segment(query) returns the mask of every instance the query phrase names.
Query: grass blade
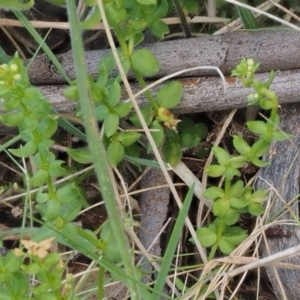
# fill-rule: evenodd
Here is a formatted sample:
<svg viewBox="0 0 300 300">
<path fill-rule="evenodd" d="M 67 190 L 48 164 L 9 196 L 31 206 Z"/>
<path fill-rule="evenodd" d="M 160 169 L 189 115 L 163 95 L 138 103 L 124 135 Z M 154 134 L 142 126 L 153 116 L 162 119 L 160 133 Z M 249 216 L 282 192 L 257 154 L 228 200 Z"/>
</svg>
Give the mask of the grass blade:
<svg viewBox="0 0 300 300">
<path fill-rule="evenodd" d="M 161 292 L 166 281 L 166 278 L 168 274 L 173 257 L 180 237 L 182 233 L 182 229 L 184 225 L 186 217 L 187 216 L 192 199 L 193 197 L 194 183 L 190 188 L 185 198 L 181 209 L 178 216 L 173 230 L 166 249 L 165 254 L 162 261 L 161 268 L 157 277 L 154 288 L 154 293 L 151 300 L 158 300 L 160 297 L 159 293 Z"/>
</svg>

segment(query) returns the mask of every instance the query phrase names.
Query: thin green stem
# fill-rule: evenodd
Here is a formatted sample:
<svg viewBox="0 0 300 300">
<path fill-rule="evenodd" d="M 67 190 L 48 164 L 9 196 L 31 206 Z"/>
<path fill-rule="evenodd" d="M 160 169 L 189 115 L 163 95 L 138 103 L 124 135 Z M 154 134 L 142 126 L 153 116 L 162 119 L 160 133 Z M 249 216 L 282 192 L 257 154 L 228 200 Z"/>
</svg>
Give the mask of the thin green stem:
<svg viewBox="0 0 300 300">
<path fill-rule="evenodd" d="M 125 56 L 130 57 L 131 53 L 131 51 L 130 53 L 127 45 L 123 38 L 121 31 L 118 25 L 114 28 L 114 30 L 120 44 L 122 51 Z"/>
<path fill-rule="evenodd" d="M 105 269 L 101 266 L 99 267 L 98 278 L 98 299 L 103 299 L 105 298 L 104 287 L 104 281 Z"/>
<path fill-rule="evenodd" d="M 212 247 L 208 257 L 208 261 L 212 261 L 210 260 L 214 259 L 216 251 L 218 247 L 218 242 L 215 242 Z"/>
<path fill-rule="evenodd" d="M 145 92 L 145 96 L 146 96 L 148 100 L 155 112 L 157 112 L 159 108 L 159 107 L 150 91 L 148 90 L 146 91 Z M 140 86 L 142 89 L 146 87 L 146 84 L 143 78 L 139 73 L 134 70 L 133 71 L 135 76 L 138 81 Z"/>
<path fill-rule="evenodd" d="M 0 146 L 0 152 L 4 151 L 6 149 L 11 146 L 15 143 L 21 140 L 22 139 L 21 134 L 18 135 L 12 138 L 8 141 L 5 143 L 1 145 Z"/>
<path fill-rule="evenodd" d="M 225 190 L 224 188 L 225 193 L 225 197 L 228 198 L 229 196 L 229 194 L 231 186 L 231 181 L 229 179 L 225 178 Z"/>
<path fill-rule="evenodd" d="M 119 209 L 116 199 L 118 197 L 118 192 L 113 185 L 113 176 L 112 171 L 107 160 L 107 155 L 103 144 L 100 138 L 97 122 L 94 113 L 94 106 L 91 97 L 91 92 L 89 88 L 88 77 L 84 57 L 84 52 L 80 29 L 76 13 L 76 5 L 74 0 L 66 0 L 70 26 L 70 32 L 75 65 L 77 76 L 79 95 L 82 112 L 82 116 L 85 128 L 92 159 L 94 162 L 95 170 L 112 228 L 115 237 L 119 248 L 126 273 L 130 279 L 125 282 L 129 289 L 131 294 L 131 299 L 140 299 L 138 283 L 139 281 L 134 267 L 132 253 L 130 246 L 126 238 L 126 234 L 122 224 L 122 215 Z"/>
</svg>

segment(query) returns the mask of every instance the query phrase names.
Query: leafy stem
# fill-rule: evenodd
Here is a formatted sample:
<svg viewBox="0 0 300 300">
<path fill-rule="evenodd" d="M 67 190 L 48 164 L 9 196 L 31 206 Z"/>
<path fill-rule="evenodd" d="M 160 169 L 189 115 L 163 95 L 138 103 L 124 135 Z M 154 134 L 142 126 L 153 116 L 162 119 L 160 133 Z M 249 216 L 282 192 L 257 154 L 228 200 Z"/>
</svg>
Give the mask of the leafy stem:
<svg viewBox="0 0 300 300">
<path fill-rule="evenodd" d="M 89 87 L 89 83 L 87 81 L 88 76 L 84 60 L 84 53 L 78 21 L 76 15 L 76 5 L 74 1 L 68 0 L 67 4 L 70 26 L 71 39 L 74 51 L 76 74 L 77 72 L 78 88 L 79 92 L 83 119 L 86 131 L 87 138 L 90 149 L 91 156 L 94 162 L 95 170 L 102 193 L 102 194 L 110 220 L 112 229 L 118 245 L 122 258 L 123 263 L 127 274 L 130 279 L 127 282 L 129 288 L 131 292 L 132 299 L 140 299 L 139 289 L 137 285 L 138 279 L 132 262 L 131 251 L 129 244 L 126 238 L 126 234 L 122 224 L 122 217 L 116 201 L 118 194 L 117 190 L 112 186 L 113 178 L 112 171 L 107 160 L 107 155 L 103 144 L 99 137 L 99 133 L 97 127 L 97 123 L 93 111 L 93 103 L 91 97 L 91 93 L 87 87 Z"/>
<path fill-rule="evenodd" d="M 204 194 L 207 198 L 214 201 L 213 208 L 213 212 L 216 218 L 207 227 L 198 229 L 197 234 L 201 244 L 205 247 L 212 247 L 208 259 L 213 259 L 218 248 L 224 254 L 229 255 L 247 236 L 247 232 L 240 227 L 235 225 L 238 221 L 240 213 L 248 213 L 254 216 L 258 216 L 264 212 L 263 203 L 268 193 L 264 190 L 253 191 L 252 187 L 244 186 L 239 169 L 243 167 L 246 162 L 251 163 L 259 167 L 263 167 L 269 164 L 260 159 L 268 150 L 272 140 L 277 140 L 282 141 L 288 136 L 278 130 L 279 123 L 278 110 L 278 100 L 276 94 L 269 89 L 275 74 L 271 72 L 268 81 L 264 83 L 259 81 L 254 78 L 254 74 L 259 65 L 255 63 L 252 59 L 242 59 L 241 61 L 232 72 L 233 75 L 239 77 L 246 87 L 253 87 L 255 92 L 250 94 L 248 98 L 250 104 L 258 104 L 263 110 L 270 110 L 269 118 L 265 122 L 260 120 L 247 122 L 247 128 L 258 136 L 258 140 L 251 146 L 241 136 L 234 136 L 233 141 L 234 148 L 240 155 L 233 156 L 224 149 L 220 147 L 213 147 L 213 152 L 218 163 L 209 165 L 206 171 L 208 176 L 215 177 L 225 176 L 223 187 L 216 187 L 214 186 L 207 188 Z"/>
<path fill-rule="evenodd" d="M 157 114 L 159 107 L 152 94 L 148 89 L 146 92 L 145 90 L 145 95 L 147 98 L 152 107 L 152 108 L 155 112 Z M 133 71 L 134 73 L 137 80 L 138 80 L 139 84 L 142 89 L 146 87 L 146 84 L 143 78 L 140 74 L 140 73 L 134 70 Z"/>
</svg>

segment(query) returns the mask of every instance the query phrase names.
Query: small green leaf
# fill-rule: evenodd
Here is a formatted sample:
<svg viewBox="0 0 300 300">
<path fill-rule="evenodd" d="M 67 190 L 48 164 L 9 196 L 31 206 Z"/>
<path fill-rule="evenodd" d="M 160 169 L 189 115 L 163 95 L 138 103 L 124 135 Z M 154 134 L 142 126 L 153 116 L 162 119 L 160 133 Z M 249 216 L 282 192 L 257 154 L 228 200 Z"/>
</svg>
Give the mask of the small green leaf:
<svg viewBox="0 0 300 300">
<path fill-rule="evenodd" d="M 101 60 L 100 61 L 98 65 L 97 69 L 100 74 L 99 78 L 100 77 L 102 76 L 102 72 L 106 71 L 105 72 L 105 74 L 109 74 L 112 72 L 116 65 L 116 63 L 113 55 L 112 52 L 108 52 L 110 53 L 105 54 Z"/>
<path fill-rule="evenodd" d="M 234 157 L 232 157 L 230 158 L 227 163 L 227 166 L 233 168 L 237 169 L 242 167 L 246 162 L 247 160 L 245 156 L 241 155 Z"/>
<path fill-rule="evenodd" d="M 82 200 L 81 202 L 78 195 L 77 198 L 75 201 L 71 201 L 67 203 L 62 204 L 61 207 L 59 217 L 66 223 L 73 221 L 78 215 L 83 206 L 82 203 L 83 205 Z"/>
<path fill-rule="evenodd" d="M 151 134 L 157 147 L 159 147 L 163 141 L 164 137 L 164 130 L 160 123 L 156 120 L 154 120 L 151 124 L 149 128 L 150 129 L 152 129 Z M 149 154 L 150 152 L 151 154 L 152 150 L 149 144 L 148 151 Z"/>
<path fill-rule="evenodd" d="M 49 174 L 46 170 L 40 169 L 30 178 L 30 182 L 31 186 L 35 187 L 39 187 L 45 184 L 47 181 Z"/>
<path fill-rule="evenodd" d="M 269 149 L 270 145 L 270 142 L 260 139 L 252 145 L 252 151 L 251 151 L 253 154 L 254 152 L 256 157 L 260 157 L 264 155 Z M 250 157 L 251 159 L 251 154 Z"/>
<path fill-rule="evenodd" d="M 195 124 L 190 118 L 184 117 L 180 120 L 182 121 L 178 124 L 178 131 L 181 132 L 189 131 L 193 132 L 195 127 Z"/>
<path fill-rule="evenodd" d="M 259 24 L 253 14 L 250 10 L 242 7 L 237 6 L 237 9 L 241 19 L 243 23 L 244 28 L 247 29 L 256 29 L 260 28 Z"/>
<path fill-rule="evenodd" d="M 82 149 L 77 149 L 67 148 L 66 151 L 72 158 L 75 161 L 84 164 L 88 164 L 92 162 L 92 157 L 91 159 L 90 151 L 88 148 Z"/>
<path fill-rule="evenodd" d="M 59 215 L 60 211 L 61 204 L 59 200 L 55 199 L 49 199 L 47 202 L 46 213 L 45 211 L 44 219 L 48 221 L 51 221 L 55 219 Z"/>
<path fill-rule="evenodd" d="M 251 201 L 257 202 L 261 203 L 261 202 L 265 201 L 268 195 L 268 192 L 265 190 L 258 190 L 254 192 L 251 197 Z"/>
<path fill-rule="evenodd" d="M 219 217 L 225 216 L 229 209 L 230 208 L 230 204 L 228 200 L 223 198 L 216 200 L 213 205 L 213 209 L 214 215 L 218 216 Z"/>
<path fill-rule="evenodd" d="M 262 214 L 264 212 L 264 208 L 261 204 L 256 202 L 253 202 L 249 204 L 248 209 L 249 213 L 254 216 L 258 216 Z"/>
<path fill-rule="evenodd" d="M 171 142 L 173 143 L 169 143 L 166 145 L 164 145 L 163 151 L 165 159 L 168 163 L 172 166 L 176 165 L 180 160 L 182 156 L 182 151 L 181 146 L 180 144 L 176 142 Z"/>
<path fill-rule="evenodd" d="M 120 162 L 124 156 L 124 148 L 121 143 L 117 140 L 113 140 L 110 144 L 107 150 L 108 159 L 109 161 L 113 166 L 117 166 Z"/>
<path fill-rule="evenodd" d="M 132 54 L 131 59 L 132 68 L 136 71 L 142 76 L 146 77 L 147 76 L 151 76 L 155 74 L 159 71 L 159 63 L 157 59 L 148 49 L 144 48 L 136 51 Z"/>
<path fill-rule="evenodd" d="M 47 202 L 49 198 L 49 194 L 47 193 L 43 193 L 42 190 L 41 188 L 40 191 L 39 189 L 36 195 L 36 202 L 39 203 L 45 203 Z"/>
<path fill-rule="evenodd" d="M 219 241 L 218 245 L 223 254 L 228 255 L 234 250 L 235 246 L 236 245 L 234 245 L 229 241 L 225 238 L 223 236 Z"/>
<path fill-rule="evenodd" d="M 236 209 L 232 208 L 230 208 L 227 212 L 225 218 L 225 223 L 228 225 L 232 225 L 236 223 L 238 221 L 239 217 L 239 213 Z"/>
<path fill-rule="evenodd" d="M 125 102 L 127 103 L 121 103 L 116 106 L 115 109 L 116 114 L 121 118 L 126 117 L 129 113 L 132 107 L 132 104 L 129 102 Z"/>
<path fill-rule="evenodd" d="M 262 109 L 269 110 L 273 108 L 274 106 L 273 102 L 269 100 L 261 100 L 260 102 L 260 106 Z"/>
<path fill-rule="evenodd" d="M 242 192 L 244 188 L 244 184 L 242 180 L 238 180 L 238 181 L 231 185 L 229 193 L 231 197 L 236 197 L 240 196 L 240 195 Z"/>
<path fill-rule="evenodd" d="M 16 108 L 20 105 L 20 97 L 17 95 L 12 95 L 12 96 L 8 98 L 10 99 L 5 99 L 1 105 L 3 105 L 3 108 L 8 111 L 14 110 Z M 1 95 L 1 91 L 0 93 Z"/>
<path fill-rule="evenodd" d="M 196 231 L 196 233 L 198 238 L 200 242 L 203 247 L 209 247 L 213 245 L 216 242 L 217 238 L 217 234 L 209 228 L 201 228 Z"/>
<path fill-rule="evenodd" d="M 116 80 L 114 80 L 112 84 L 108 87 L 108 100 L 113 107 L 115 107 L 118 103 L 121 97 L 121 87 L 118 81 Z"/>
<path fill-rule="evenodd" d="M 93 8 L 93 11 L 91 15 L 85 20 L 81 22 L 80 21 L 80 26 L 83 30 L 92 28 L 100 22 L 101 22 L 101 15 L 98 6 L 97 6 Z"/>
<path fill-rule="evenodd" d="M 240 171 L 235 168 L 232 168 L 230 167 L 226 169 L 225 174 L 225 178 L 231 181 L 234 177 L 235 176 L 240 176 L 241 172 L 240 174 Z"/>
<path fill-rule="evenodd" d="M 104 257 L 108 260 L 115 263 L 118 263 L 122 261 L 122 257 L 115 238 L 111 225 L 109 221 L 106 221 L 102 226 L 102 227 L 100 235 L 101 240 L 105 243 L 106 246 L 104 252 Z"/>
<path fill-rule="evenodd" d="M 230 155 L 227 151 L 222 148 L 218 146 L 214 146 L 213 148 L 213 152 L 218 161 L 219 164 L 224 166 L 228 161 L 230 159 Z"/>
<path fill-rule="evenodd" d="M 8 272 L 12 272 L 13 273 L 19 270 L 20 267 L 22 263 L 23 258 L 22 257 L 18 257 L 12 252 L 14 251 L 10 251 L 6 254 L 5 259 L 5 268 Z"/>
<path fill-rule="evenodd" d="M 95 114 L 97 121 L 103 121 L 109 114 L 109 110 L 107 106 L 103 104 L 100 104 L 96 106 L 95 110 Z"/>
<path fill-rule="evenodd" d="M 250 152 L 251 150 L 251 148 L 245 140 L 241 137 L 237 135 L 236 134 L 233 138 L 233 144 L 235 148 L 240 154 L 244 155 Z"/>
<path fill-rule="evenodd" d="M 267 124 L 265 122 L 261 121 L 248 121 L 246 124 L 247 128 L 254 133 L 260 135 L 264 134 L 267 130 Z"/>
<path fill-rule="evenodd" d="M 73 86 L 69 86 L 65 88 L 63 92 L 64 92 L 64 96 L 69 100 L 74 100 L 78 101 L 79 100 L 79 96 L 78 87 L 77 85 L 71 85 Z"/>
<path fill-rule="evenodd" d="M 208 199 L 213 200 L 224 197 L 224 193 L 223 189 L 222 189 L 218 187 L 210 187 L 206 189 L 204 193 L 204 197 Z"/>
<path fill-rule="evenodd" d="M 141 134 L 137 132 L 131 131 L 127 131 L 129 132 L 120 132 L 119 135 L 119 141 L 126 147 L 131 145 L 137 141 L 140 138 Z"/>
<path fill-rule="evenodd" d="M 167 34 L 169 33 L 169 28 L 163 21 L 159 20 L 158 20 L 154 22 L 149 27 L 153 35 L 158 38 L 161 39 Z"/>
<path fill-rule="evenodd" d="M 118 8 L 116 3 L 114 2 L 110 2 L 106 4 L 105 3 L 104 9 L 105 7 L 105 12 L 108 22 L 110 26 L 115 27 L 119 24 L 118 23 L 126 21 L 127 15 L 126 9 L 123 7 Z"/>
<path fill-rule="evenodd" d="M 259 159 L 255 157 L 256 158 L 253 158 L 251 162 L 256 166 L 259 167 L 265 167 L 271 164 L 269 163 L 271 162 L 266 162 Z"/>
<path fill-rule="evenodd" d="M 3 114 L 0 116 L 0 119 L 4 125 L 9 126 L 16 126 L 21 123 L 24 117 L 24 116 L 23 112 L 17 112 L 13 113 L 9 113 Z"/>
<path fill-rule="evenodd" d="M 49 138 L 53 136 L 53 135 L 56 131 L 58 126 L 56 119 L 50 116 L 46 116 L 48 117 L 43 118 L 38 126 L 37 131 L 38 129 L 39 134 L 42 135 L 43 139 Z"/>
<path fill-rule="evenodd" d="M 38 273 L 39 273 L 41 268 L 40 267 L 37 263 L 32 262 L 28 265 L 22 265 L 22 268 L 26 274 L 30 275 L 34 275 Z"/>
<path fill-rule="evenodd" d="M 153 11 L 148 12 L 148 16 L 147 16 L 146 20 L 150 27 L 152 23 L 165 17 L 168 12 L 169 8 L 168 1 L 166 0 L 161 0 L 157 3 L 156 7 L 157 8 Z"/>
<path fill-rule="evenodd" d="M 141 108 L 141 112 L 148 127 L 150 125 L 154 116 L 154 113 L 152 108 L 151 105 L 147 105 Z M 129 118 L 132 123 L 136 126 L 141 127 L 141 124 L 136 113 Z"/>
<path fill-rule="evenodd" d="M 199 124 L 196 124 L 194 128 L 195 132 L 197 135 L 201 140 L 207 136 L 208 130 L 206 125 L 202 123 L 197 123 Z"/>
<path fill-rule="evenodd" d="M 37 146 L 35 142 L 33 141 L 31 141 L 25 144 L 25 145 L 18 149 L 9 149 L 10 152 L 14 155 L 18 157 L 28 157 L 34 154 L 37 150 Z"/>
<path fill-rule="evenodd" d="M 129 74 L 128 73 L 131 67 L 131 63 L 129 57 L 124 54 L 122 53 L 124 52 L 118 51 L 119 58 L 125 74 Z M 122 82 L 122 78 L 120 74 L 117 74 L 119 75 L 115 78 L 120 82 Z"/>
<path fill-rule="evenodd" d="M 273 139 L 277 141 L 283 141 L 287 139 L 292 137 L 293 136 L 280 131 L 275 131 L 273 134 Z"/>
<path fill-rule="evenodd" d="M 224 238 L 225 238 L 229 241 L 234 245 L 236 246 L 240 244 L 248 235 L 247 234 L 247 230 L 245 230 L 238 226 L 234 226 L 229 229 L 229 230 L 225 235 L 224 233 Z"/>
<path fill-rule="evenodd" d="M 80 192 L 78 186 L 74 183 L 70 183 L 65 185 L 64 186 L 59 188 L 56 193 L 57 197 L 58 200 L 62 203 L 67 203 L 75 200 L 80 196 Z"/>
<path fill-rule="evenodd" d="M 233 197 L 229 199 L 230 203 L 233 208 L 235 208 L 239 209 L 245 207 L 249 204 L 249 201 L 243 198 Z"/>
<path fill-rule="evenodd" d="M 181 133 L 180 134 L 179 139 L 180 137 L 180 143 L 183 148 L 192 148 L 196 146 L 200 142 L 200 138 L 194 133 L 189 131 L 185 131 Z"/>
<path fill-rule="evenodd" d="M 192 13 L 197 14 L 199 13 L 200 9 L 199 1 L 195 0 L 184 0 L 183 3 L 184 8 L 188 13 Z"/>
<path fill-rule="evenodd" d="M 29 116 L 24 117 L 19 125 L 19 127 L 20 131 L 25 132 L 31 132 L 37 129 L 39 122 L 39 118 L 32 115 L 31 115 Z"/>
<path fill-rule="evenodd" d="M 207 167 L 206 172 L 208 176 L 213 177 L 219 177 L 223 175 L 224 175 L 224 174 L 226 170 L 226 168 L 224 166 L 220 165 L 211 165 Z"/>
<path fill-rule="evenodd" d="M 111 137 L 114 133 L 115 134 L 118 128 L 119 124 L 119 119 L 118 115 L 114 113 L 110 113 L 109 115 L 105 117 L 103 125 L 104 126 L 104 130 L 105 134 L 107 137 Z"/>
<path fill-rule="evenodd" d="M 92 96 L 94 102 L 99 103 L 103 101 L 103 100 L 107 98 L 107 96 L 108 92 L 106 87 L 101 83 L 98 81 L 94 83 L 93 83 L 91 88 Z"/>
<path fill-rule="evenodd" d="M 169 109 L 175 107 L 179 102 L 182 96 L 182 85 L 180 82 L 176 81 L 172 81 L 164 85 L 158 92 L 156 98 L 156 100 L 159 106 Z"/>
</svg>

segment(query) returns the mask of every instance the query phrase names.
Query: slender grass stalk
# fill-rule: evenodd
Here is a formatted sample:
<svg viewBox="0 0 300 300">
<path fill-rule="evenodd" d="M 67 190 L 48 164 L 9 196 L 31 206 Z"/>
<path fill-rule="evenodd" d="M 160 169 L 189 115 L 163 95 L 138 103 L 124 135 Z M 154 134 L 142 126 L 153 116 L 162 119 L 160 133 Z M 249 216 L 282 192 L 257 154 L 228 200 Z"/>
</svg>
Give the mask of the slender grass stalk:
<svg viewBox="0 0 300 300">
<path fill-rule="evenodd" d="M 180 237 L 182 233 L 182 229 L 185 223 L 185 220 L 187 216 L 193 196 L 194 188 L 194 183 L 190 188 L 186 196 L 181 209 L 178 216 L 170 238 L 162 261 L 161 268 L 155 282 L 154 291 L 160 293 L 166 281 L 166 280 L 177 244 Z M 161 297 L 155 292 L 150 300 L 157 300 Z"/>
<path fill-rule="evenodd" d="M 132 253 L 130 246 L 126 238 L 126 234 L 122 224 L 122 215 L 118 207 L 116 199 L 118 192 L 113 185 L 113 176 L 112 171 L 108 163 L 106 152 L 100 137 L 98 128 L 93 109 L 94 107 L 90 94 L 88 78 L 84 58 L 84 52 L 80 29 L 76 13 L 76 5 L 74 0 L 66 0 L 70 26 L 70 32 L 76 72 L 77 77 L 80 102 L 82 110 L 82 116 L 85 127 L 87 138 L 95 168 L 96 173 L 112 228 L 123 260 L 125 271 L 130 279 L 125 282 L 130 291 L 131 299 L 145 299 L 145 294 L 141 295 L 138 283 L 138 278 L 134 267 Z"/>
<path fill-rule="evenodd" d="M 21 134 L 18 135 L 12 138 L 5 143 L 1 145 L 0 146 L 0 153 L 15 143 L 21 140 L 22 139 Z"/>
</svg>

